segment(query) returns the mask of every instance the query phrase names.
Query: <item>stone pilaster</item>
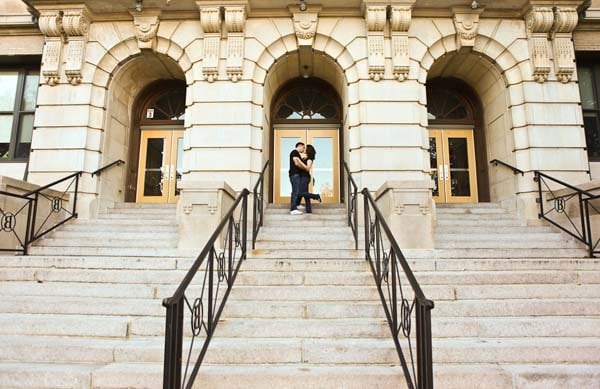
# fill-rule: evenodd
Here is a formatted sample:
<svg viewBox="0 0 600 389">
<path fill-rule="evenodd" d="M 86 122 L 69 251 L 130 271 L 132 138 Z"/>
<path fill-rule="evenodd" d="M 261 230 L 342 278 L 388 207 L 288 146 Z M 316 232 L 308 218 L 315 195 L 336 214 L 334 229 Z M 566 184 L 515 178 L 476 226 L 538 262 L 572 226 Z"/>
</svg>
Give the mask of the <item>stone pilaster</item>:
<svg viewBox="0 0 600 389">
<path fill-rule="evenodd" d="M 62 24 L 63 22 L 63 12 L 58 10 L 41 11 L 39 22 L 39 27 L 42 33 L 45 37 L 45 43 L 43 51 L 41 71 L 42 76 L 47 84 L 51 86 L 58 84 L 60 77 L 60 69 L 62 60 L 62 56 L 64 33 Z"/>
<path fill-rule="evenodd" d="M 392 71 L 394 78 L 400 81 L 405 81 L 408 77 L 410 65 L 408 32 L 412 17 L 412 5 L 393 5 L 391 8 L 390 18 L 392 57 Z"/>
<path fill-rule="evenodd" d="M 244 43 L 245 38 L 246 8 L 243 4 L 239 6 L 225 6 L 225 27 L 227 34 L 227 61 L 226 70 L 228 79 L 234 82 L 236 82 L 243 77 Z"/>
<path fill-rule="evenodd" d="M 551 70 L 550 57 L 550 51 L 548 43 L 548 35 L 551 30 L 554 23 L 554 13 L 551 7 L 547 6 L 537 6 L 531 8 L 527 13 L 525 18 L 528 35 L 531 62 L 533 67 L 532 71 L 535 81 L 542 83 L 546 81 Z"/>
<path fill-rule="evenodd" d="M 552 29 L 552 44 L 553 48 L 555 72 L 558 80 L 564 83 L 570 82 L 575 71 L 575 56 L 574 47 L 572 39 L 572 34 L 578 23 L 578 16 L 577 9 L 573 7 L 557 7 L 554 11 L 554 25 Z"/>
<path fill-rule="evenodd" d="M 365 17 L 367 29 L 368 67 L 369 76 L 372 80 L 377 81 L 383 79 L 385 71 L 385 60 L 384 39 L 384 35 L 387 17 L 387 5 L 383 4 L 378 4 L 374 5 L 367 5 L 365 8 Z"/>
<path fill-rule="evenodd" d="M 204 33 L 203 46 L 203 58 L 202 71 L 204 79 L 209 82 L 213 82 L 218 79 L 220 52 L 222 17 L 221 11 L 219 7 L 211 6 L 206 6 L 200 5 L 200 15 L 201 25 Z"/>
</svg>

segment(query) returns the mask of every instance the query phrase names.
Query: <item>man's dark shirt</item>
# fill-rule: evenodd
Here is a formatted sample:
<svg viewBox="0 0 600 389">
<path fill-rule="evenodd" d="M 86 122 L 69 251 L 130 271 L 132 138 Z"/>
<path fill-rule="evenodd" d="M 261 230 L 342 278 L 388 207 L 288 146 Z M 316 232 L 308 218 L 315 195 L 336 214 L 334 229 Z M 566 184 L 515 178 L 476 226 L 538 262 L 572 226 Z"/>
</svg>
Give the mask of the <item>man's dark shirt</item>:
<svg viewBox="0 0 600 389">
<path fill-rule="evenodd" d="M 301 173 L 302 175 L 303 170 L 296 166 L 294 162 L 294 158 L 296 157 L 301 160 L 301 156 L 299 152 L 295 149 L 290 153 L 289 166 L 289 175 L 290 177 L 296 174 L 300 175 Z"/>
</svg>

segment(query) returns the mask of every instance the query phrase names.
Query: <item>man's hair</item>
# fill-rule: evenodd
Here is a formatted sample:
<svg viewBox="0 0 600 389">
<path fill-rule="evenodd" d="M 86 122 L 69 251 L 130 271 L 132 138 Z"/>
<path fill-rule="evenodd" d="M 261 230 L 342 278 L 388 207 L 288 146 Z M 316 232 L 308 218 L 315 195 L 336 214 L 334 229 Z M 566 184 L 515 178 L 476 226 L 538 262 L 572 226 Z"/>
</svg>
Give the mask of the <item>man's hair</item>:
<svg viewBox="0 0 600 389">
<path fill-rule="evenodd" d="M 304 145 L 304 143 L 302 142 L 298 142 L 297 144 L 296 142 L 295 148 L 297 148 L 297 147 L 302 145 L 303 147 Z"/>
</svg>

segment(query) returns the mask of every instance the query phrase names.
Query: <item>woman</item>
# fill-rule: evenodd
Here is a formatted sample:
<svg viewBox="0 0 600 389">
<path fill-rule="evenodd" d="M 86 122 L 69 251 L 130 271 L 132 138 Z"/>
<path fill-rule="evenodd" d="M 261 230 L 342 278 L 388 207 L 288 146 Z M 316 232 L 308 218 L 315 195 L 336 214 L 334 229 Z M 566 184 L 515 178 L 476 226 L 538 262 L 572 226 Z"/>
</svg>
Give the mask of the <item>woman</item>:
<svg viewBox="0 0 600 389">
<path fill-rule="evenodd" d="M 310 199 L 317 200 L 322 203 L 322 201 L 320 194 L 313 194 L 308 191 L 309 185 L 311 181 L 313 163 L 315 159 L 316 155 L 316 151 L 314 147 L 310 144 L 306 146 L 306 158 L 302 157 L 302 161 L 307 167 L 307 174 L 301 175 L 301 180 L 300 195 L 298 201 L 298 206 L 302 198 L 306 199 L 305 200 L 306 208 L 305 213 L 312 213 L 311 203 Z"/>
</svg>

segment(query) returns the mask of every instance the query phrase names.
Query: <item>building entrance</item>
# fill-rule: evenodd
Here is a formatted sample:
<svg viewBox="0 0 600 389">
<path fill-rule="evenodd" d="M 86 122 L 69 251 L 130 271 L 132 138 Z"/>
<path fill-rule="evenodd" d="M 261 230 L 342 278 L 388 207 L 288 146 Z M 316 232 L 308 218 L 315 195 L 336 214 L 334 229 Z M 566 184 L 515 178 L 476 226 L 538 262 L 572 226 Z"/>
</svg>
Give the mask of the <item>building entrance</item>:
<svg viewBox="0 0 600 389">
<path fill-rule="evenodd" d="M 288 172 L 289 166 L 289 155 L 299 141 L 307 144 L 311 144 L 315 147 L 317 154 L 314 162 L 312 175 L 314 179 L 309 188 L 310 192 L 320 194 L 324 203 L 340 203 L 339 174 L 340 169 L 339 152 L 339 129 L 290 128 L 275 128 L 274 133 L 274 203 L 290 203 L 291 185 Z"/>
<path fill-rule="evenodd" d="M 176 203 L 179 197 L 179 190 L 176 183 L 181 180 L 183 149 L 183 130 L 155 129 L 142 129 L 141 134 L 139 167 L 137 188 L 137 203 Z"/>
<path fill-rule="evenodd" d="M 472 130 L 444 129 L 434 129 L 429 131 L 431 175 L 434 182 L 433 199 L 439 203 L 461 203 L 478 201 L 474 139 Z"/>
</svg>

